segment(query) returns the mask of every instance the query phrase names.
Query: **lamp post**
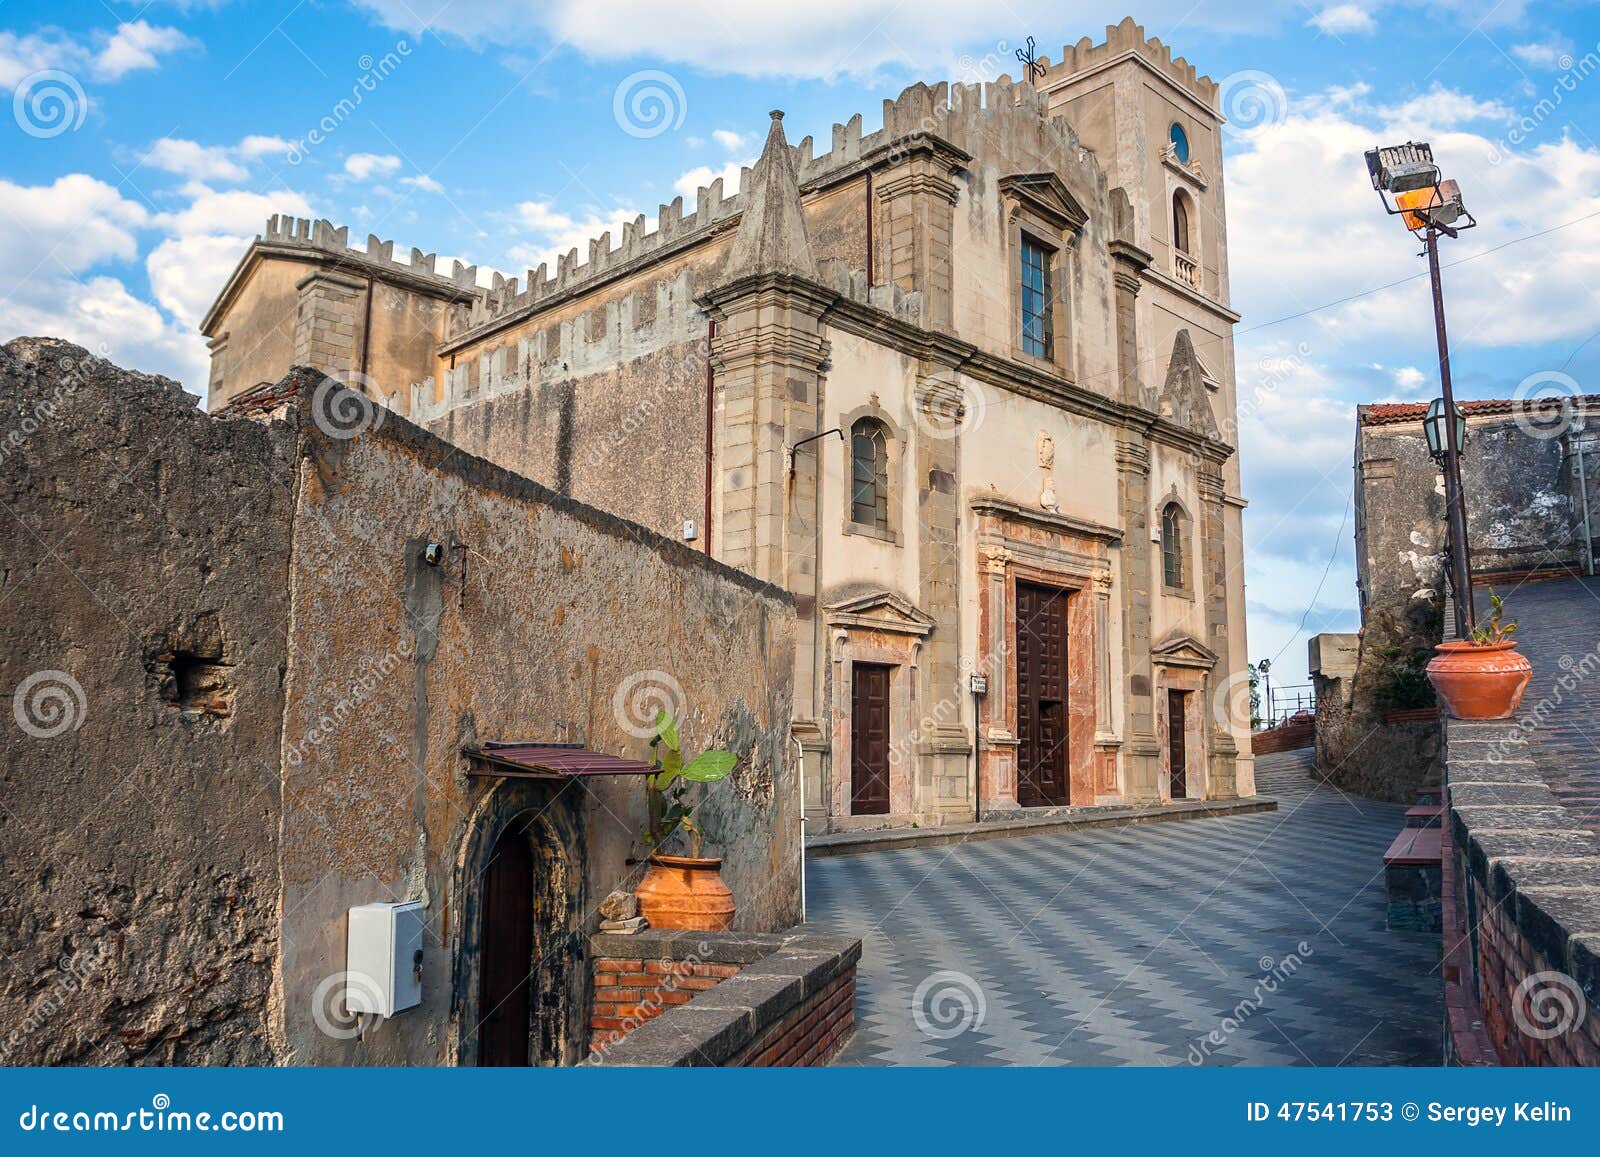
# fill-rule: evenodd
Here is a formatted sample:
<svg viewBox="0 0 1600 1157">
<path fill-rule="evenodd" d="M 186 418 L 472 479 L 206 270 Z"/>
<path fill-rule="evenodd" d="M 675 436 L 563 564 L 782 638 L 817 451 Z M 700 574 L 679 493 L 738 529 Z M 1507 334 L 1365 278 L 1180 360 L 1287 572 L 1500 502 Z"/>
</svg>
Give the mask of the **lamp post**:
<svg viewBox="0 0 1600 1157">
<path fill-rule="evenodd" d="M 1457 182 L 1442 179 L 1428 143 L 1411 142 L 1370 150 L 1364 155 L 1372 183 L 1389 214 L 1401 216 L 1405 226 L 1422 240 L 1429 263 L 1442 396 L 1430 408 L 1424 431 L 1429 435 L 1430 450 L 1441 463 L 1444 475 L 1449 545 L 1448 559 L 1457 638 L 1468 638 L 1475 623 L 1464 492 L 1459 462 L 1466 425 L 1453 397 L 1437 240 L 1441 233 L 1452 238 L 1477 223 L 1465 208 Z M 1442 444 L 1435 450 L 1434 436 L 1442 434 Z"/>
</svg>

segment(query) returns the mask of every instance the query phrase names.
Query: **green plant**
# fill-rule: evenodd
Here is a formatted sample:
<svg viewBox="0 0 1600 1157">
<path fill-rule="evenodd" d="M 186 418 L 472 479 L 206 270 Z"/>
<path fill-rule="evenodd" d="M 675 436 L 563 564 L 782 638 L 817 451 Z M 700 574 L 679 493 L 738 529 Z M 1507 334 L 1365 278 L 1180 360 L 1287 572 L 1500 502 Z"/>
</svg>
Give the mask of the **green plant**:
<svg viewBox="0 0 1600 1157">
<path fill-rule="evenodd" d="M 1515 631 L 1517 625 L 1515 620 L 1504 622 L 1504 601 L 1491 588 L 1489 592 L 1490 606 L 1490 614 L 1486 622 L 1475 627 L 1471 634 L 1470 640 L 1473 644 L 1484 646 L 1500 644 L 1506 642 Z"/>
<path fill-rule="evenodd" d="M 691 818 L 693 808 L 684 801 L 688 783 L 713 783 L 726 778 L 738 763 L 734 753 L 721 749 L 706 750 L 686 761 L 683 756 L 675 720 L 666 710 L 657 710 L 653 737 L 650 741 L 651 762 L 658 769 L 646 778 L 649 820 L 644 838 L 653 850 L 659 852 L 665 843 L 681 828 L 689 834 L 693 856 L 699 859 L 704 835 Z"/>
</svg>

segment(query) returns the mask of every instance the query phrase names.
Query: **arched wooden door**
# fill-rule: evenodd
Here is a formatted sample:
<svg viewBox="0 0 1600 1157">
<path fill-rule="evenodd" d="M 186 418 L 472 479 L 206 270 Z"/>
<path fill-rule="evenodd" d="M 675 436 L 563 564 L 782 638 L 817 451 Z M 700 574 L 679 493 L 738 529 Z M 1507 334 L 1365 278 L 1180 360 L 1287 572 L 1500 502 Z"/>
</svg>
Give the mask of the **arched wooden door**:
<svg viewBox="0 0 1600 1157">
<path fill-rule="evenodd" d="M 482 883 L 482 905 L 478 1045 L 477 1064 L 487 1066 L 527 1066 L 530 1062 L 531 1000 L 533 961 L 534 856 L 525 821 L 511 823 L 497 841 Z"/>
</svg>

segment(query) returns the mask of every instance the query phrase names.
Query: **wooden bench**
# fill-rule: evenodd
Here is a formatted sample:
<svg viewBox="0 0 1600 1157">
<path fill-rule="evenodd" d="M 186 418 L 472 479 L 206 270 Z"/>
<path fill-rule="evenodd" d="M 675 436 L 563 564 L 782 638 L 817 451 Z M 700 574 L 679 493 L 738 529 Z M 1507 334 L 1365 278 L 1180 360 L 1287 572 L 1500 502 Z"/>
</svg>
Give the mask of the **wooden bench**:
<svg viewBox="0 0 1600 1157">
<path fill-rule="evenodd" d="M 1438 808 L 1432 826 L 1411 826 L 1408 811 L 1407 826 L 1402 828 L 1384 854 L 1387 907 L 1386 925 L 1390 931 L 1439 932 L 1442 927 L 1442 828 L 1439 824 Z"/>
<path fill-rule="evenodd" d="M 1436 828 L 1440 826 L 1442 820 L 1443 806 L 1437 803 L 1420 803 L 1409 808 L 1405 814 L 1405 827 L 1410 828 Z"/>
</svg>

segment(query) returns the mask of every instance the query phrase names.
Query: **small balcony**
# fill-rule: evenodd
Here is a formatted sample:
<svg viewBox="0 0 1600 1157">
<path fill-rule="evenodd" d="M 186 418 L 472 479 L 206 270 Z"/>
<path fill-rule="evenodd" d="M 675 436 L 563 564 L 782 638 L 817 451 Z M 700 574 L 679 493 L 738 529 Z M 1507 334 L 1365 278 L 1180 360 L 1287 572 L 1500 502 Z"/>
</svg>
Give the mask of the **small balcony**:
<svg viewBox="0 0 1600 1157">
<path fill-rule="evenodd" d="M 1201 270 L 1199 264 L 1194 258 L 1187 254 L 1175 249 L 1173 253 L 1173 275 L 1180 281 L 1198 290 L 1202 288 Z"/>
</svg>

